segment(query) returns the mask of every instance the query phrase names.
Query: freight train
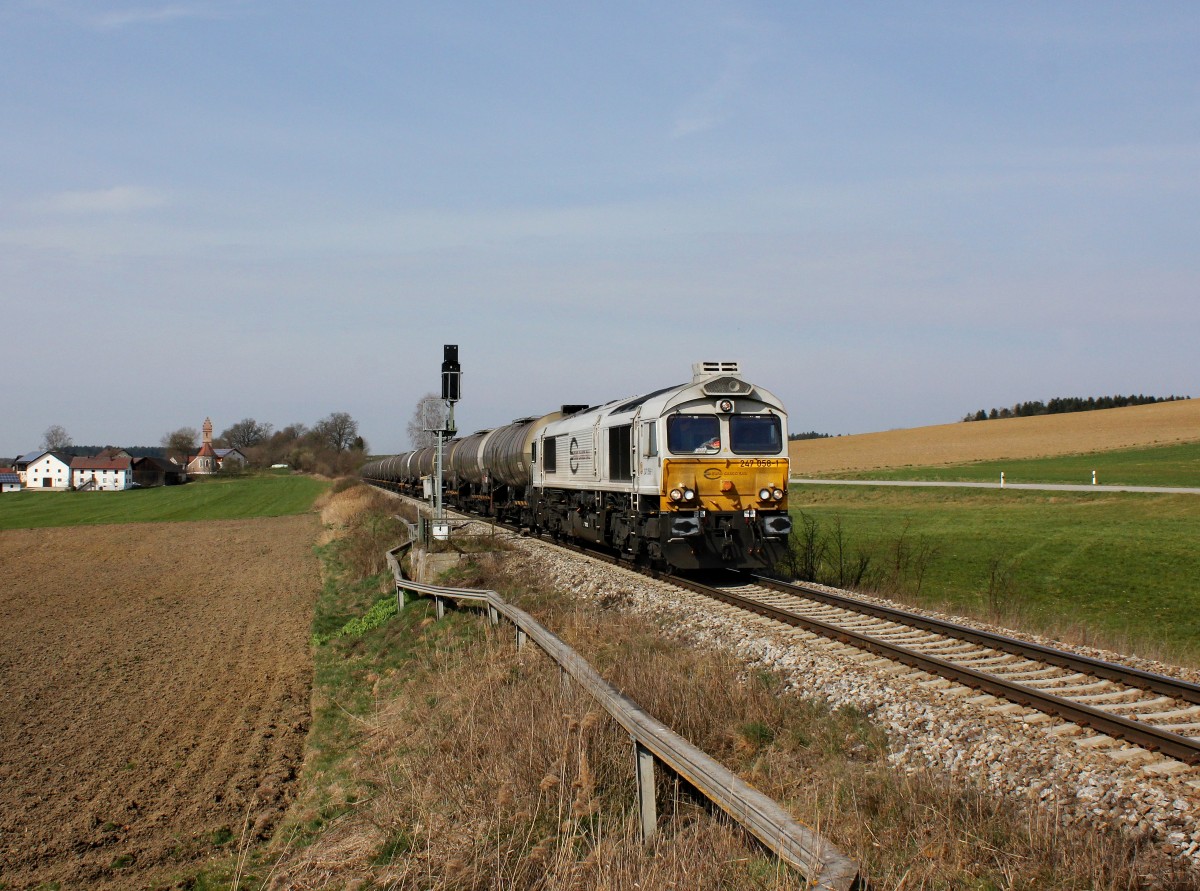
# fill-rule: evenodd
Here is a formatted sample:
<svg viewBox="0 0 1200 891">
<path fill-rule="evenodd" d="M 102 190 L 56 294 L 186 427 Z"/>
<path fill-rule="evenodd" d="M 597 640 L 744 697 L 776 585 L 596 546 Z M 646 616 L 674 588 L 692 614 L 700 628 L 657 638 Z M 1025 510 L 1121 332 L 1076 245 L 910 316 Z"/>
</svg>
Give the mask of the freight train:
<svg viewBox="0 0 1200 891">
<path fill-rule="evenodd" d="M 444 500 L 447 505 L 510 522 L 534 532 L 606 546 L 631 559 L 678 569 L 742 568 L 767 569 L 785 552 L 792 525 L 788 510 L 787 416 L 782 404 L 773 394 L 743 378 L 736 362 L 695 363 L 691 382 L 595 406 L 565 405 L 559 410 L 443 443 Z M 429 447 L 368 463 L 360 471 L 365 482 L 421 498 L 423 481 L 435 473 L 436 448 Z"/>
</svg>

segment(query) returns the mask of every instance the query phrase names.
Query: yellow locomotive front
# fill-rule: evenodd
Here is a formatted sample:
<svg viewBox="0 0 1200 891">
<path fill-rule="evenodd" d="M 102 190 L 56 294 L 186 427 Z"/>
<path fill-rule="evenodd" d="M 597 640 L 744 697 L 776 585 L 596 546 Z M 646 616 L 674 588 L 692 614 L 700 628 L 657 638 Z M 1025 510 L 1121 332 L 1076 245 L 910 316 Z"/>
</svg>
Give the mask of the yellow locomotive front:
<svg viewBox="0 0 1200 891">
<path fill-rule="evenodd" d="M 741 399 L 719 396 L 713 400 L 710 389 L 705 395 L 711 397 L 678 408 L 664 417 L 666 447 L 662 455 L 659 506 L 664 527 L 662 541 L 665 559 L 674 566 L 702 568 L 721 566 L 769 567 L 785 552 L 792 522 L 788 513 L 788 465 L 785 414 L 774 398 L 763 392 L 746 392 Z M 728 386 L 750 386 L 737 379 L 728 379 Z M 720 389 L 721 380 L 710 381 L 711 389 Z"/>
</svg>

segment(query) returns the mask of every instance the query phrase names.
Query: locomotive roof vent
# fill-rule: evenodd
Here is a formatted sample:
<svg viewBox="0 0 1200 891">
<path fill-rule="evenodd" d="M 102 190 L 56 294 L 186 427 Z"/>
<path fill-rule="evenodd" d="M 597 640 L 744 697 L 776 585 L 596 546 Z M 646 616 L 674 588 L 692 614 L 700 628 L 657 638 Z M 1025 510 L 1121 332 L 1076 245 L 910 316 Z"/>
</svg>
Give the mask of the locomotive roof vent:
<svg viewBox="0 0 1200 891">
<path fill-rule="evenodd" d="M 742 379 L 738 362 L 702 362 L 693 364 L 693 384 L 702 383 L 702 391 L 708 396 L 746 395 L 750 393 L 754 386 Z"/>
<path fill-rule="evenodd" d="M 717 375 L 728 374 L 740 376 L 739 362 L 733 361 L 719 362 L 709 361 L 694 363 L 692 364 L 693 378 L 693 383 L 702 378 Z"/>
</svg>

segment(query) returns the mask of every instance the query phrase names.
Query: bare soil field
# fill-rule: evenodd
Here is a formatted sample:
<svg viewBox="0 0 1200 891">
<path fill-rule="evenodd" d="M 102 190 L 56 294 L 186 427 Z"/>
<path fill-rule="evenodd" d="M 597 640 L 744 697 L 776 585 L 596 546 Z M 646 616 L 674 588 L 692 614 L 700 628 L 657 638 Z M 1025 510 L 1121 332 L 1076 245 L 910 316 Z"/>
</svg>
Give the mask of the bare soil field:
<svg viewBox="0 0 1200 891">
<path fill-rule="evenodd" d="M 793 476 L 814 477 L 822 474 L 898 467 L 944 465 L 1001 459 L 1023 459 L 1200 441 L 1200 399 L 1086 412 L 941 425 L 824 439 L 795 441 L 788 444 Z"/>
<path fill-rule="evenodd" d="M 0 882 L 4 887 L 135 888 L 169 885 L 171 873 L 249 838 L 264 838 L 290 801 L 310 719 L 311 658 L 308 638 L 320 571 L 312 547 L 320 527 L 314 514 L 263 519 L 20 530 L 0 532 Z"/>
</svg>

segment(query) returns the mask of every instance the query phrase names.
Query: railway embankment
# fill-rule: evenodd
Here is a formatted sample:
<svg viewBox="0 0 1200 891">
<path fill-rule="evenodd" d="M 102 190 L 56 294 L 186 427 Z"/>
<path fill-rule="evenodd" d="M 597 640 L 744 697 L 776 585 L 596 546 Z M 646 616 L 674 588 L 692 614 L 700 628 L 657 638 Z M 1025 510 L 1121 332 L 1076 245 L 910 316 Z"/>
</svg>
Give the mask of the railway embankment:
<svg viewBox="0 0 1200 891">
<path fill-rule="evenodd" d="M 874 886 L 1024 884 L 1031 887 L 1194 887 L 1190 827 L 1196 824 L 1186 775 L 1136 773 L 1066 730 L 1051 734 L 1037 716 L 985 705 L 948 685 L 835 643 L 807 639 L 754 618 L 723 613 L 688 593 L 534 540 L 510 537 L 501 551 L 460 565 L 451 584 L 496 589 L 556 632 L 620 689 L 861 861 Z M 454 610 L 438 621 L 430 604 L 416 602 L 385 624 L 356 638 L 337 638 L 322 656 L 349 684 L 329 704 L 348 735 L 341 767 L 313 777 L 281 839 L 293 837 L 269 868 L 280 888 L 367 881 L 398 884 L 437 874 L 451 883 L 490 875 L 509 885 L 536 880 L 547 889 L 612 885 L 781 888 L 795 884 L 742 837 L 682 797 L 652 850 L 641 846 L 632 809 L 629 739 L 577 700 L 562 699 L 563 684 L 548 659 L 516 656 L 510 633 L 492 634 L 485 616 Z M 378 586 L 358 595 L 363 612 L 382 594 Z"/>
</svg>

